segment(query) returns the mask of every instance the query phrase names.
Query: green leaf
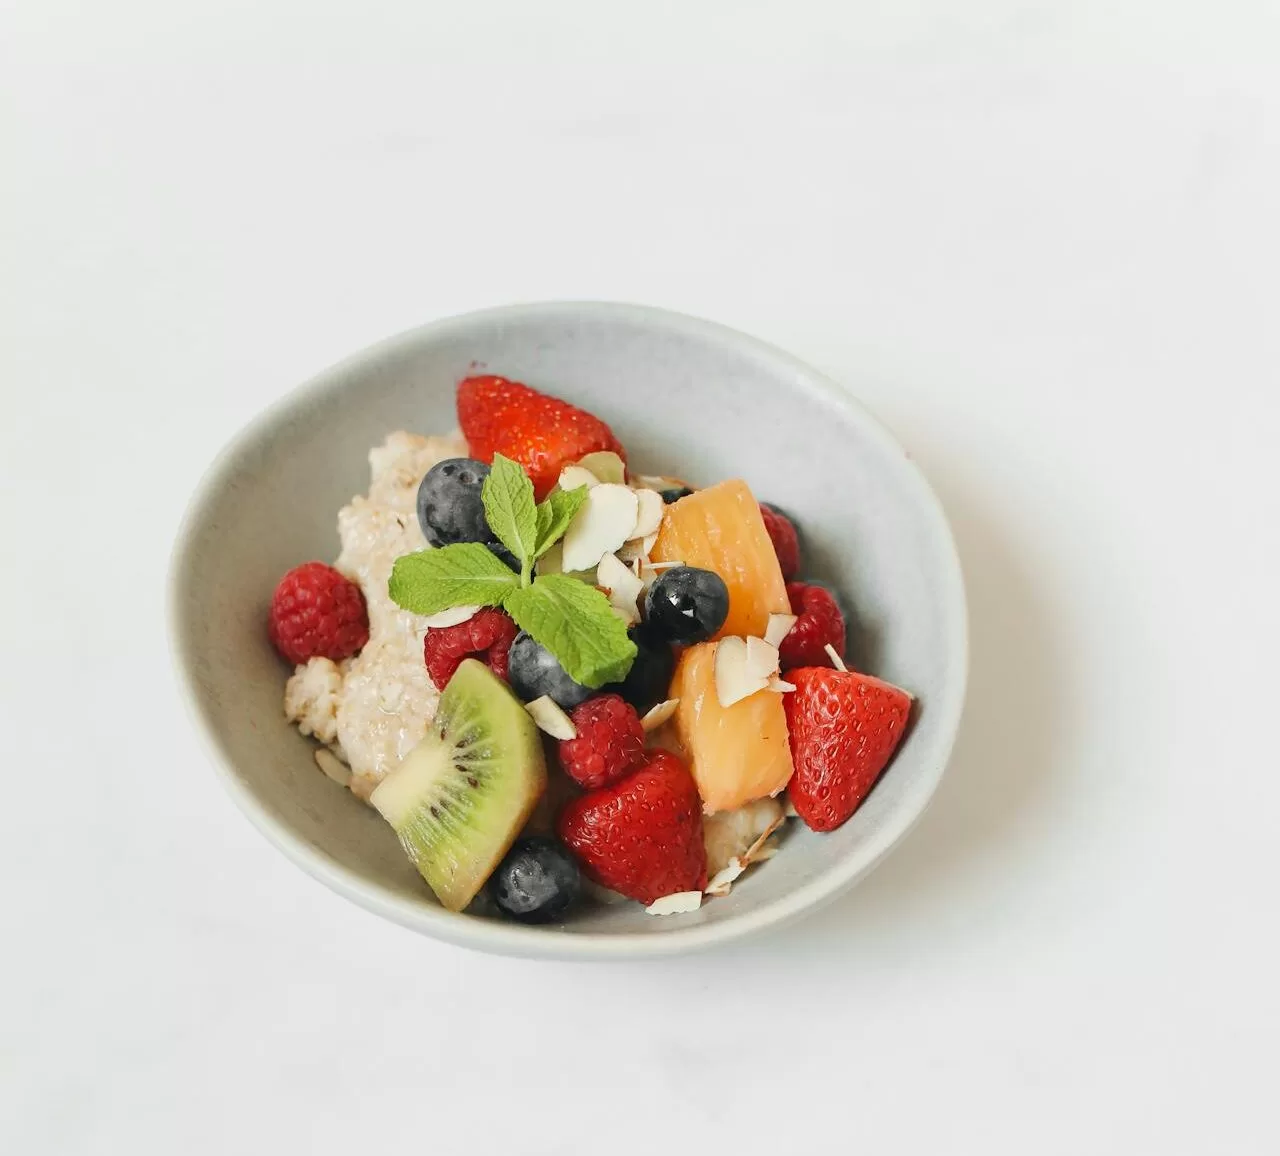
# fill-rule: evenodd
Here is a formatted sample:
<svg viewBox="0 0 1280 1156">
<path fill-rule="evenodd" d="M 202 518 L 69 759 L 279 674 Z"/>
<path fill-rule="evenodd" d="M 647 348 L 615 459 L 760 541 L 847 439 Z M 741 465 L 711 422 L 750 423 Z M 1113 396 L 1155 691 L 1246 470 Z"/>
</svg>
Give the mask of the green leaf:
<svg viewBox="0 0 1280 1156">
<path fill-rule="evenodd" d="M 538 525 L 532 482 L 523 469 L 511 460 L 497 453 L 482 489 L 482 498 L 489 527 L 501 542 L 519 560 L 526 575 L 534 560 Z"/>
<path fill-rule="evenodd" d="M 388 584 L 389 595 L 396 604 L 414 613 L 427 616 L 456 606 L 472 605 L 497 606 L 521 583 L 519 577 L 484 545 L 477 543 L 465 543 L 417 552 L 396 559 Z"/>
<path fill-rule="evenodd" d="M 518 625 L 554 655 L 573 680 L 591 689 L 625 678 L 637 653 L 637 648 L 628 636 L 626 626 L 613 611 L 606 597 L 598 589 L 563 575 L 547 575 L 538 578 L 532 585 L 511 591 L 503 606 Z"/>
<path fill-rule="evenodd" d="M 540 557 L 563 536 L 574 517 L 585 503 L 589 492 L 585 485 L 568 491 L 554 491 L 536 508 L 537 526 L 535 556 Z"/>
</svg>

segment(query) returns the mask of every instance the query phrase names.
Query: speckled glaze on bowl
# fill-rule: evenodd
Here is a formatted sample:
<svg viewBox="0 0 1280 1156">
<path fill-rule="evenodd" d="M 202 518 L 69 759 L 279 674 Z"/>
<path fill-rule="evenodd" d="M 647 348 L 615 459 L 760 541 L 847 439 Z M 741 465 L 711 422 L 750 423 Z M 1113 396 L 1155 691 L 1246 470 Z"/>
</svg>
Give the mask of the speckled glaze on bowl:
<svg viewBox="0 0 1280 1156">
<path fill-rule="evenodd" d="M 785 922 L 835 896 L 872 868 L 918 819 L 943 773 L 960 719 L 967 672 L 966 610 L 960 565 L 942 507 L 901 446 L 844 391 L 796 359 L 749 337 L 711 323 L 651 308 L 606 303 L 556 303 L 498 308 L 435 322 L 380 343 L 310 381 L 258 418 L 227 447 L 200 483 L 178 536 L 172 567 L 169 606 L 175 661 L 195 719 L 235 802 L 273 843 L 315 878 L 364 907 L 415 930 L 471 948 L 517 955 L 568 958 L 623 958 L 677 953 L 718 943 Z M 758 496 L 795 513 L 803 529 L 806 573 L 835 587 L 851 612 L 849 663 L 913 690 L 918 714 L 896 759 L 855 817 L 833 834 L 815 835 L 793 820 L 780 853 L 695 913 L 658 918 L 631 904 L 585 907 L 561 927 L 532 928 L 442 910 L 404 857 L 391 830 L 377 815 L 317 770 L 312 745 L 285 722 L 280 703 L 287 670 L 265 639 L 265 609 L 278 576 L 302 560 L 337 556 L 336 512 L 354 494 L 367 490 L 367 452 L 390 431 L 444 432 L 455 428 L 454 387 L 478 367 L 537 385 L 587 408 L 612 424 L 638 473 L 675 473 L 698 484 L 743 476 Z"/>
</svg>

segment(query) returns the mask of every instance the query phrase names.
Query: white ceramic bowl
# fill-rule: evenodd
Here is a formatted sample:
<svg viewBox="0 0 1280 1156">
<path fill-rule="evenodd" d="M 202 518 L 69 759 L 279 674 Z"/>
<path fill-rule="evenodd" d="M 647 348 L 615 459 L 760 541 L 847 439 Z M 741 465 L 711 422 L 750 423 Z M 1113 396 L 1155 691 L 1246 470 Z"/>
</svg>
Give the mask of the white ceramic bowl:
<svg viewBox="0 0 1280 1156">
<path fill-rule="evenodd" d="M 432 323 L 374 346 L 302 386 L 253 422 L 227 447 L 199 485 L 178 538 L 171 574 L 170 625 L 180 680 L 224 782 L 243 811 L 274 844 L 315 878 L 368 909 L 428 935 L 486 951 L 565 958 L 649 956 L 687 951 L 779 924 L 829 900 L 868 871 L 918 819 L 943 774 L 960 718 L 967 671 L 966 610 L 958 557 L 940 504 L 901 446 L 844 391 L 796 359 L 742 334 L 699 320 L 649 308 L 603 303 L 559 303 L 499 308 Z M 288 671 L 266 640 L 265 611 L 278 576 L 301 561 L 337 556 L 336 513 L 351 495 L 367 490 L 367 451 L 395 428 L 428 433 L 455 429 L 454 386 L 477 366 L 544 388 L 598 414 L 619 434 L 638 473 L 673 473 L 699 483 L 744 476 L 758 496 L 793 512 L 802 528 L 806 574 L 834 585 L 851 611 L 849 664 L 909 688 L 918 697 L 918 715 L 894 762 L 856 815 L 836 832 L 818 836 L 792 820 L 780 853 L 739 880 L 730 894 L 680 916 L 652 917 L 636 904 L 586 907 L 562 926 L 533 928 L 442 910 L 404 857 L 390 829 L 376 814 L 317 770 L 312 745 L 284 721 L 280 700 Z"/>
</svg>

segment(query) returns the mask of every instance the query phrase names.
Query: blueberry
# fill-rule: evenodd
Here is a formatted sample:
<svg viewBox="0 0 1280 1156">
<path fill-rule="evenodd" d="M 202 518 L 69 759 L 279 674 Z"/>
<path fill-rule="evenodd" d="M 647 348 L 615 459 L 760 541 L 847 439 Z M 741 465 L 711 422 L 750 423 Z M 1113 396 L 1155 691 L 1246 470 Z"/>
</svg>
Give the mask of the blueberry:
<svg viewBox="0 0 1280 1156">
<path fill-rule="evenodd" d="M 650 588 L 645 599 L 646 623 L 661 637 L 674 643 L 689 644 L 707 640 L 722 627 L 727 617 L 729 606 L 728 588 L 722 578 L 713 572 L 681 565 L 665 571 Z"/>
<path fill-rule="evenodd" d="M 543 923 L 559 919 L 577 898 L 581 887 L 580 873 L 576 863 L 564 847 L 551 838 L 535 836 L 518 839 L 490 877 L 487 886 L 490 897 L 502 912 L 512 918 L 524 923 Z"/>
<path fill-rule="evenodd" d="M 616 693 L 642 713 L 667 697 L 674 669 L 675 657 L 669 644 L 657 635 L 651 627 L 642 624 L 631 628 L 629 635 L 637 647 L 637 656 L 625 679 L 602 689 L 602 693 Z"/>
<path fill-rule="evenodd" d="M 490 472 L 490 466 L 474 459 L 452 458 L 439 462 L 427 472 L 420 483 L 417 495 L 417 516 L 423 534 L 429 544 L 438 547 L 461 543 L 478 542 L 485 544 L 506 564 L 514 569 L 520 568 L 514 557 L 496 540 L 487 523 L 482 498 L 483 485 Z"/>
<path fill-rule="evenodd" d="M 508 657 L 508 682 L 519 698 L 528 702 L 546 695 L 567 710 L 585 701 L 594 692 L 572 680 L 551 652 L 544 648 L 525 632 L 521 631 L 512 643 Z"/>
<path fill-rule="evenodd" d="M 661 489 L 660 494 L 665 504 L 671 504 L 686 496 L 690 495 L 694 492 L 690 487 L 684 486 Z"/>
</svg>

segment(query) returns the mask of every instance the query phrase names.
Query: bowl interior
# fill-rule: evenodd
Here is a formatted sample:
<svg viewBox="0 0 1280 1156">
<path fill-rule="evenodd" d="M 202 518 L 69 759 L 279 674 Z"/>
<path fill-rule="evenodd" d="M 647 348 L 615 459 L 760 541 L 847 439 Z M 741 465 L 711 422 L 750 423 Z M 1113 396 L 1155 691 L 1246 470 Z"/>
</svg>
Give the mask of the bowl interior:
<svg viewBox="0 0 1280 1156">
<path fill-rule="evenodd" d="M 872 865 L 922 811 L 944 767 L 958 721 L 966 670 L 964 603 L 955 550 L 939 505 L 901 449 L 853 402 L 794 359 L 731 331 L 671 314 L 628 306 L 550 305 L 489 311 L 433 324 L 383 343 L 326 373 L 264 414 L 222 454 L 193 501 L 175 556 L 171 606 L 176 655 L 199 719 L 236 799 L 272 839 L 314 875 L 372 909 L 441 937 L 497 950 L 558 955 L 670 950 L 735 934 L 796 913 L 833 893 Z M 478 369 L 525 380 L 580 404 L 612 424 L 638 472 L 677 474 L 699 484 L 743 476 L 758 496 L 793 512 L 803 535 L 806 573 L 833 586 L 850 613 L 850 665 L 901 684 L 919 697 L 912 731 L 893 764 L 856 816 L 837 832 L 818 837 L 792 822 L 780 855 L 738 881 L 730 894 L 686 915 L 654 919 L 633 904 L 587 907 L 560 928 L 526 929 L 440 909 L 379 817 L 316 769 L 312 743 L 284 722 L 281 704 L 287 669 L 267 643 L 264 625 L 270 594 L 280 574 L 300 561 L 337 556 L 336 511 L 368 486 L 367 452 L 390 431 L 445 432 L 456 427 L 452 398 L 457 380 Z"/>
</svg>

